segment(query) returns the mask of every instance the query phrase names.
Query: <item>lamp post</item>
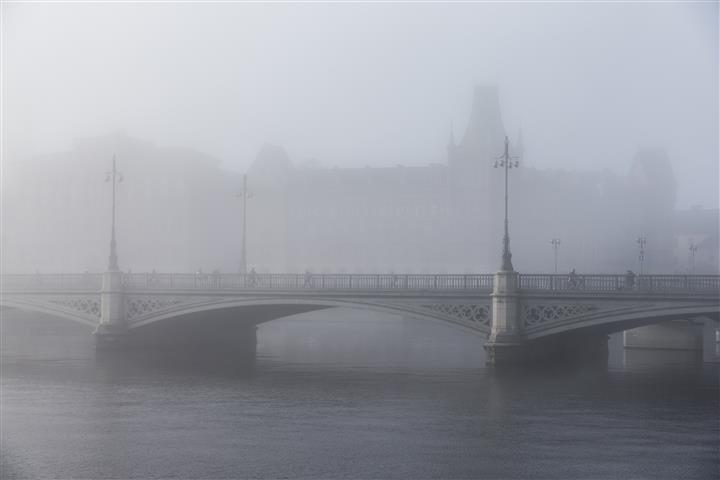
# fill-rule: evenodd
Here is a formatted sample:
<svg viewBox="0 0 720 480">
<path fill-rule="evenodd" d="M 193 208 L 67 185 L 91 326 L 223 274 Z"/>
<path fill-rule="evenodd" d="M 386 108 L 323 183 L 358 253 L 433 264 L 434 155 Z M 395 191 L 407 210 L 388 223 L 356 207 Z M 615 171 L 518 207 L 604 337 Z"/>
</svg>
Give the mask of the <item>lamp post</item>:
<svg viewBox="0 0 720 480">
<path fill-rule="evenodd" d="M 242 199 L 242 233 L 241 254 L 240 265 L 239 269 L 241 274 L 247 274 L 247 263 L 246 240 L 246 226 L 247 200 L 252 196 L 247 188 L 247 175 L 243 173 L 243 183 L 242 190 L 236 195 Z"/>
<path fill-rule="evenodd" d="M 698 245 L 695 244 L 693 240 L 690 240 L 689 250 L 691 254 L 691 272 L 694 276 L 695 272 L 695 254 L 698 249 Z"/>
<path fill-rule="evenodd" d="M 112 212 L 110 249 L 108 271 L 119 271 L 118 260 L 116 249 L 115 224 L 116 196 L 116 183 L 119 183 L 123 181 L 123 177 L 121 173 L 116 170 L 116 156 L 113 154 L 112 167 L 112 171 L 106 173 L 105 182 L 112 182 Z"/>
<path fill-rule="evenodd" d="M 640 265 L 640 275 L 644 275 L 644 268 L 645 250 L 644 250 L 647 240 L 645 235 L 642 235 L 636 240 L 639 246 L 639 255 L 638 257 Z"/>
<path fill-rule="evenodd" d="M 501 161 L 495 161 L 494 168 L 500 167 L 504 168 L 505 174 L 504 218 L 503 254 L 502 255 L 502 266 L 501 270 L 511 272 L 513 268 L 511 259 L 512 255 L 510 251 L 509 242 L 510 244 L 508 221 L 508 171 L 514 167 L 516 168 L 520 165 L 516 159 L 513 163 L 513 158 L 511 158 L 509 154 L 509 144 L 508 137 L 505 135 L 504 154 L 497 158 Z"/>
<path fill-rule="evenodd" d="M 560 243 L 561 245 L 561 240 L 557 238 L 553 238 L 551 241 L 552 246 L 553 244 L 554 254 L 554 273 L 557 274 L 558 272 L 558 250 Z"/>
</svg>

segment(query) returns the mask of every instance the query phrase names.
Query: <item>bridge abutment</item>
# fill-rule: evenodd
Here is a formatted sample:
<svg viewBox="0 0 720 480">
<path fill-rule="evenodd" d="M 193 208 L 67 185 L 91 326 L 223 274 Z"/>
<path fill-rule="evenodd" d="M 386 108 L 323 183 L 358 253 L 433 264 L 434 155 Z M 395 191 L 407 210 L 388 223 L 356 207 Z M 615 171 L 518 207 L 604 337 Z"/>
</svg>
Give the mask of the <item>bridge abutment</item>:
<svg viewBox="0 0 720 480">
<path fill-rule="evenodd" d="M 127 336 L 127 327 L 125 321 L 123 281 L 122 283 L 123 274 L 118 270 L 111 270 L 103 273 L 102 281 L 101 298 L 101 316 L 100 321 L 93 333 L 96 344 L 96 348 L 100 350 L 117 348 L 122 347 Z"/>
</svg>

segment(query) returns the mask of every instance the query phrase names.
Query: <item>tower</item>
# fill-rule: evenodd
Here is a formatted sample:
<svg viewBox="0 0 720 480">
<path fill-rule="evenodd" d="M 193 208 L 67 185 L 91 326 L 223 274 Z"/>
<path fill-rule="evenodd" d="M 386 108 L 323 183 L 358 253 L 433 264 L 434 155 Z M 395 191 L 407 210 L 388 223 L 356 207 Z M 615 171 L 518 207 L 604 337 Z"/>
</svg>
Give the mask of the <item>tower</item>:
<svg viewBox="0 0 720 480">
<path fill-rule="evenodd" d="M 492 85 L 475 86 L 471 111 L 463 137 L 456 146 L 448 147 L 449 178 L 451 189 L 451 199 L 456 227 L 469 233 L 464 240 L 462 247 L 457 252 L 475 260 L 467 268 L 488 270 L 494 267 L 499 254 L 497 239 L 502 237 L 502 218 L 500 204 L 502 193 L 499 188 L 500 183 L 494 180 L 494 173 L 492 167 L 495 158 L 503 152 L 506 133 L 502 118 L 497 87 Z"/>
</svg>

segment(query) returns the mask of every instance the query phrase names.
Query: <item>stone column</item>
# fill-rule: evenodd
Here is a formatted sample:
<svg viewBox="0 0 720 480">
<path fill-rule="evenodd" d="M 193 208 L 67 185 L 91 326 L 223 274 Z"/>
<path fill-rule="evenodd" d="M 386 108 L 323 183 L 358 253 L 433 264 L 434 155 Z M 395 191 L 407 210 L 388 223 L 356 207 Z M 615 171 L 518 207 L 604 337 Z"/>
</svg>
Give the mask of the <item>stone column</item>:
<svg viewBox="0 0 720 480">
<path fill-rule="evenodd" d="M 97 349 L 105 349 L 118 347 L 122 345 L 127 330 L 125 322 L 124 305 L 124 295 L 122 281 L 122 273 L 118 270 L 111 270 L 103 273 L 103 281 L 101 293 L 101 318 L 100 322 L 93 333 L 95 337 Z"/>
<path fill-rule="evenodd" d="M 524 362 L 526 355 L 526 344 L 523 323 L 520 314 L 519 279 L 518 273 L 514 271 L 500 271 L 494 274 L 492 300 L 492 325 L 490 337 L 484 346 L 487 354 L 487 363 L 496 365 L 518 363 Z"/>
</svg>

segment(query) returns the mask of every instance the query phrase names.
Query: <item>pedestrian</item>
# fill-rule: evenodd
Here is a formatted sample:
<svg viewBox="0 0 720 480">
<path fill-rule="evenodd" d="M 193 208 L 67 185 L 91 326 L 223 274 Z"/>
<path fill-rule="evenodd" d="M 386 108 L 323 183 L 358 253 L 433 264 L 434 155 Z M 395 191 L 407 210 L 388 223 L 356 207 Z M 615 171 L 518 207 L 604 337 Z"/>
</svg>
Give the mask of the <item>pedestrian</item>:
<svg viewBox="0 0 720 480">
<path fill-rule="evenodd" d="M 629 291 L 630 290 L 634 289 L 635 281 L 635 276 L 636 276 L 634 272 L 630 270 L 627 270 L 625 277 L 625 281 L 626 287 Z"/>
<path fill-rule="evenodd" d="M 304 283 L 303 287 L 306 288 L 312 288 L 312 273 L 308 270 L 306 269 L 304 276 Z"/>
<path fill-rule="evenodd" d="M 578 284 L 577 279 L 577 275 L 575 269 L 573 268 L 569 274 L 568 277 L 568 285 L 570 289 L 576 289 Z"/>
<path fill-rule="evenodd" d="M 251 287 L 255 287 L 257 283 L 257 275 L 256 270 L 252 267 L 249 275 L 250 277 L 250 282 L 249 282 Z"/>
</svg>

